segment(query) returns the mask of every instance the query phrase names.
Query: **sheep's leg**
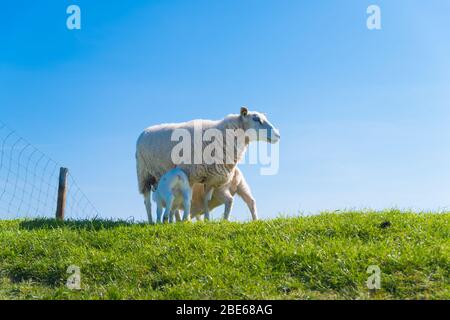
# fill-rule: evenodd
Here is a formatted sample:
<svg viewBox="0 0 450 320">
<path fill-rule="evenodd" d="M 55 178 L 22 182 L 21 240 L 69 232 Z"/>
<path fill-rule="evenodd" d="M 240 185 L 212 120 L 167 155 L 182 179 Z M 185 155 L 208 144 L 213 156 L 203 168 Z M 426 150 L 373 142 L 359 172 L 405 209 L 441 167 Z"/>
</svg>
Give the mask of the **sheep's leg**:
<svg viewBox="0 0 450 320">
<path fill-rule="evenodd" d="M 233 196 L 227 188 L 223 188 L 216 190 L 216 191 L 214 195 L 217 200 L 221 203 L 225 204 L 225 209 L 224 214 L 223 216 L 224 220 L 228 220 L 232 209 L 233 203 Z"/>
<path fill-rule="evenodd" d="M 175 221 L 177 222 L 181 222 L 182 220 L 180 212 L 180 210 L 175 210 Z"/>
<path fill-rule="evenodd" d="M 148 219 L 149 224 L 153 224 L 152 214 L 151 209 L 151 191 L 147 191 L 144 195 L 144 203 L 146 208 Z"/>
<path fill-rule="evenodd" d="M 246 182 L 245 180 L 242 180 L 237 189 L 237 193 L 244 201 L 247 205 L 252 215 L 253 221 L 257 221 L 258 219 L 257 209 L 256 206 L 256 202 L 253 196 L 252 195 L 250 188 Z"/>
<path fill-rule="evenodd" d="M 166 208 L 163 216 L 163 222 L 166 223 L 167 223 L 168 219 L 170 215 L 170 210 L 167 206 Z"/>
<path fill-rule="evenodd" d="M 213 191 L 214 193 L 214 188 L 212 188 L 205 186 L 205 197 L 203 202 L 204 208 L 204 219 L 207 221 L 211 220 L 210 219 L 209 205 L 209 201 L 212 199 Z"/>
<path fill-rule="evenodd" d="M 189 190 L 185 190 L 183 194 L 183 207 L 184 211 L 183 216 L 183 221 L 190 221 L 190 213 L 191 205 L 192 193 L 189 188 Z"/>
<path fill-rule="evenodd" d="M 173 196 L 171 196 L 166 199 L 166 208 L 164 214 L 164 220 L 165 222 L 167 218 L 168 219 L 172 210 L 173 204 L 174 199 Z"/>
<path fill-rule="evenodd" d="M 158 202 L 157 210 L 157 214 L 156 223 L 160 223 L 162 222 L 161 219 L 163 209 L 161 204 L 159 203 Z"/>
<path fill-rule="evenodd" d="M 179 221 L 181 221 L 180 210 L 176 209 L 178 210 L 172 210 L 170 214 L 169 223 L 181 222 Z"/>
<path fill-rule="evenodd" d="M 170 211 L 166 210 L 164 215 L 163 218 L 163 223 L 169 223 L 170 217 L 172 216 L 172 212 L 174 211 Z"/>
<path fill-rule="evenodd" d="M 224 194 L 225 198 L 225 203 L 224 220 L 228 221 L 229 219 L 230 214 L 233 206 L 233 196 L 228 192 L 227 192 Z"/>
<path fill-rule="evenodd" d="M 173 210 L 170 212 L 169 223 L 174 223 L 175 217 L 175 215 L 178 210 Z"/>
</svg>

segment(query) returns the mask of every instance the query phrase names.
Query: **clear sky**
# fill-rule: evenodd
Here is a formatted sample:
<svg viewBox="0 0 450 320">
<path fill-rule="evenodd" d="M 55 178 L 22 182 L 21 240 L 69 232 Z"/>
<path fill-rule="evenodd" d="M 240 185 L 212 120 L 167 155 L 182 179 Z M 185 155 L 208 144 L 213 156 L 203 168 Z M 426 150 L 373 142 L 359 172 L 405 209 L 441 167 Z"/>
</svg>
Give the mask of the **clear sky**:
<svg viewBox="0 0 450 320">
<path fill-rule="evenodd" d="M 244 166 L 243 170 L 256 198 L 261 217 L 274 217 L 281 213 L 290 215 L 348 208 L 381 208 L 442 209 L 450 206 L 450 28 L 449 24 L 450 2 L 439 0 L 266 1 L 262 0 L 192 1 L 74 1 L 18 1 L 3 1 L 0 6 L 0 118 L 52 157 L 67 166 L 87 195 L 105 217 L 145 219 L 145 209 L 137 188 L 134 153 L 136 140 L 143 128 L 157 123 L 182 121 L 199 118 L 219 119 L 228 114 L 238 112 L 241 104 L 266 113 L 282 134 L 279 175 L 261 177 L 258 166 Z M 366 26 L 366 9 L 371 4 L 380 5 L 382 14 L 382 31 L 369 31 Z M 66 8 L 71 4 L 79 5 L 82 12 L 82 30 L 66 29 Z M 237 201 L 233 217 L 247 219 L 251 216 L 241 201 Z"/>
</svg>

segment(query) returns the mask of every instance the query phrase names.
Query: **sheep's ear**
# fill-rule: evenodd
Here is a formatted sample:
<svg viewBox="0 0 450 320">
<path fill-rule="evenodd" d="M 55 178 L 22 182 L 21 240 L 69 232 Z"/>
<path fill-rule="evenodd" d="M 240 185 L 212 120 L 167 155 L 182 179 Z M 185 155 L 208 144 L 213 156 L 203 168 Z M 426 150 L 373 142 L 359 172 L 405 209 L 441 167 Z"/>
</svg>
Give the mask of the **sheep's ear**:
<svg viewBox="0 0 450 320">
<path fill-rule="evenodd" d="M 240 115 L 245 117 L 246 116 L 248 115 L 248 109 L 245 107 L 241 107 L 240 114 Z"/>
</svg>

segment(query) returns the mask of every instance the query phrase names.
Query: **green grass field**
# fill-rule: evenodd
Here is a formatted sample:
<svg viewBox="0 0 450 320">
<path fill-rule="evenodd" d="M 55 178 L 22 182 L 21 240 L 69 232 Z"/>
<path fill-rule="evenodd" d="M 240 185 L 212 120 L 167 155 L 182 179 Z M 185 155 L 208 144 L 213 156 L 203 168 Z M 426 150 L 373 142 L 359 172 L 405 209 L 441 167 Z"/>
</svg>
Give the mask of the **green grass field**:
<svg viewBox="0 0 450 320">
<path fill-rule="evenodd" d="M 109 221 L 90 221 L 57 223 L 51 220 L 28 220 L 0 221 L 0 299 L 450 299 L 450 214 L 418 214 L 392 211 L 378 213 L 358 212 L 270 220 L 253 223 L 192 223 L 152 226 Z M 81 269 L 81 290 L 71 290 L 66 287 L 67 269 L 72 264 Z M 381 290 L 371 291 L 367 288 L 367 267 L 377 265 L 381 270 Z"/>
</svg>

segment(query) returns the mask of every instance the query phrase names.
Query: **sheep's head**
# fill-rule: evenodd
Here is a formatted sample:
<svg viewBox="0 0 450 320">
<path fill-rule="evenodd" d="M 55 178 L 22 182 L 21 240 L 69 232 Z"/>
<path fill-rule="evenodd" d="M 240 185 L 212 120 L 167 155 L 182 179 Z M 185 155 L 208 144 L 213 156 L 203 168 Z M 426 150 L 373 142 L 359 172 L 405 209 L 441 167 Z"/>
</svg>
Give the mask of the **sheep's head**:
<svg viewBox="0 0 450 320">
<path fill-rule="evenodd" d="M 274 144 L 280 141 L 280 134 L 278 129 L 277 129 L 270 123 L 265 114 L 259 112 L 253 111 L 249 111 L 246 107 L 242 107 L 240 113 L 240 117 L 244 125 L 244 130 L 255 130 L 258 136 L 251 140 L 262 141 Z"/>
</svg>

